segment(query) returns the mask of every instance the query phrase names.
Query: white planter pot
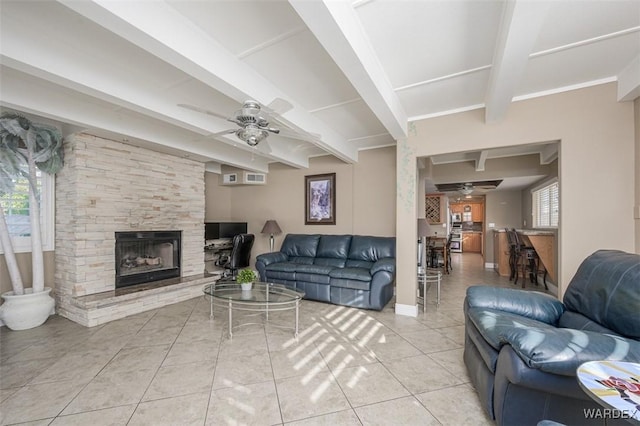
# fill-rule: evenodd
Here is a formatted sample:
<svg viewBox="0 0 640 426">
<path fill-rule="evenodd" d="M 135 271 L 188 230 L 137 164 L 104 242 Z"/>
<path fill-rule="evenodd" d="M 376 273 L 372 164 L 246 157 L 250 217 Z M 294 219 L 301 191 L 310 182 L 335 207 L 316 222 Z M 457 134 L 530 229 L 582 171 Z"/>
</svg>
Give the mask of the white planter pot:
<svg viewBox="0 0 640 426">
<path fill-rule="evenodd" d="M 55 305 L 55 300 L 48 294 L 52 291 L 50 287 L 45 287 L 44 291 L 33 293 L 32 288 L 24 288 L 24 295 L 14 295 L 12 290 L 1 295 L 5 302 L 0 307 L 0 319 L 6 326 L 12 330 L 24 330 L 34 328 L 40 326 L 47 320 L 48 316 L 54 313 Z"/>
<path fill-rule="evenodd" d="M 252 288 L 252 284 L 254 283 L 241 283 L 241 290 L 244 291 L 250 291 Z"/>
</svg>

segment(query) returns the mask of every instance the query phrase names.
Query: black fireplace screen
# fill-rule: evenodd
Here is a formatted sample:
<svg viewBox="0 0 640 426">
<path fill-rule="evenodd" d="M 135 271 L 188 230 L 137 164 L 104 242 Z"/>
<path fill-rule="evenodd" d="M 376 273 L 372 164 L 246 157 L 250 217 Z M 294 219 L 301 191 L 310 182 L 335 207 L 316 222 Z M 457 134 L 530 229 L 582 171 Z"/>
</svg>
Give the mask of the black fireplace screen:
<svg viewBox="0 0 640 426">
<path fill-rule="evenodd" d="M 181 276 L 180 267 L 181 231 L 146 231 L 142 232 L 115 232 L 116 241 L 115 252 L 116 288 L 177 277 Z"/>
</svg>

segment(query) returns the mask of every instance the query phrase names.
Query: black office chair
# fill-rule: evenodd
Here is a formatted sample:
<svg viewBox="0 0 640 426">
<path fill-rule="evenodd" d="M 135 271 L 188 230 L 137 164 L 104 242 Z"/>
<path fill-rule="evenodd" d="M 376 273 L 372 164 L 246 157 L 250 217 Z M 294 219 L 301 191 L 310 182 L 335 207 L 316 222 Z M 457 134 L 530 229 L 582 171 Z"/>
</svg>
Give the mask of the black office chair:
<svg viewBox="0 0 640 426">
<path fill-rule="evenodd" d="M 251 251 L 255 238 L 253 234 L 239 234 L 234 236 L 232 243 L 232 249 L 227 262 L 221 265 L 226 269 L 224 276 L 235 280 L 237 273 L 239 269 L 248 267 L 250 265 Z"/>
</svg>

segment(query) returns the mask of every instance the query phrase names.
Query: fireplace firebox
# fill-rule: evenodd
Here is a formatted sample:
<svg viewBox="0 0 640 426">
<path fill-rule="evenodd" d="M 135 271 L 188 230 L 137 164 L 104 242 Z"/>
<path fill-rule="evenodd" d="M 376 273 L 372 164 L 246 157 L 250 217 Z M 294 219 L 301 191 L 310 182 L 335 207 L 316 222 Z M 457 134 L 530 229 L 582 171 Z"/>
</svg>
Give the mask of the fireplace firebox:
<svg viewBox="0 0 640 426">
<path fill-rule="evenodd" d="M 181 242 L 181 231 L 144 231 L 140 232 L 115 232 L 115 252 L 116 288 L 120 288 L 133 285 L 177 277 L 181 276 L 180 260 Z"/>
</svg>

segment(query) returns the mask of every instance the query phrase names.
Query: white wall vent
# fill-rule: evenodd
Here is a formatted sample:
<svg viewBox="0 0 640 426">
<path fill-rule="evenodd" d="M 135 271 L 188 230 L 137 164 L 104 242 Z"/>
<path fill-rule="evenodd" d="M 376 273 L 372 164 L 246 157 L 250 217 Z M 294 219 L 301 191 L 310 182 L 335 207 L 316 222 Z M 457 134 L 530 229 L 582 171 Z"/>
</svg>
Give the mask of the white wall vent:
<svg viewBox="0 0 640 426">
<path fill-rule="evenodd" d="M 228 186 L 251 185 L 262 185 L 266 184 L 266 174 L 246 171 L 237 171 L 239 172 L 227 173 L 221 175 L 221 184 Z"/>
<path fill-rule="evenodd" d="M 244 181 L 245 184 L 265 184 L 266 182 L 266 175 L 262 173 L 257 173 L 245 172 Z"/>
</svg>

